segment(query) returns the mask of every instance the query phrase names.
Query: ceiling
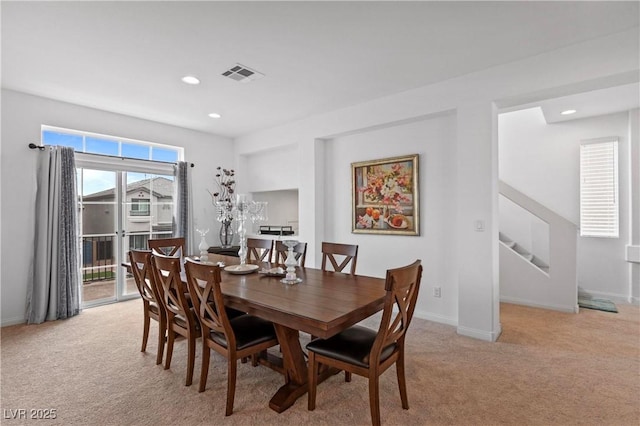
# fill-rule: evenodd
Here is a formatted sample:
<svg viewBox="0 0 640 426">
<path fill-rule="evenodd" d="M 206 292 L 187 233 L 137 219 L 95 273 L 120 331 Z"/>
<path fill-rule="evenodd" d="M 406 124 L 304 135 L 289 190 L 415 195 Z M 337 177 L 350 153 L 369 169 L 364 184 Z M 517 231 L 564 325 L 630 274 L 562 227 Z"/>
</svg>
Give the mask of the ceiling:
<svg viewBox="0 0 640 426">
<path fill-rule="evenodd" d="M 41 96 L 210 133 L 233 137 L 396 93 L 639 26 L 639 2 L 221 2 L 6 2 L 1 3 L 2 27 L 2 87 Z M 224 77 L 220 74 L 237 63 L 255 69 L 266 76 L 245 84 Z M 201 85 L 189 86 L 179 80 L 187 73 L 199 77 Z M 210 112 L 218 112 L 223 118 L 208 118 Z M 580 102 L 590 102 L 586 94 Z"/>
</svg>

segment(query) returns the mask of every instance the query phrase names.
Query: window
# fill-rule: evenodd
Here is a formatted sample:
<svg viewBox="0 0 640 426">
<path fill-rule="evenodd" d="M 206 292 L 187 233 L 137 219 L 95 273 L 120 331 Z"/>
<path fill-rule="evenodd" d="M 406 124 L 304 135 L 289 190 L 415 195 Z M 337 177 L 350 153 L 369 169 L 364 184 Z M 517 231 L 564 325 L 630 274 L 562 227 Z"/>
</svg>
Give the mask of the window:
<svg viewBox="0 0 640 426">
<path fill-rule="evenodd" d="M 96 154 L 172 163 L 179 161 L 183 156 L 183 149 L 178 147 L 103 135 L 43 125 L 41 129 L 42 145 L 56 145 L 72 147 L 77 152 Z"/>
<path fill-rule="evenodd" d="M 618 142 L 617 138 L 602 139 L 582 142 L 580 146 L 580 235 L 587 237 L 606 237 L 617 238 L 619 234 L 619 206 L 618 183 Z"/>
<path fill-rule="evenodd" d="M 131 216 L 149 216 L 150 212 L 150 199 L 131 199 L 131 210 L 130 212 Z"/>
</svg>

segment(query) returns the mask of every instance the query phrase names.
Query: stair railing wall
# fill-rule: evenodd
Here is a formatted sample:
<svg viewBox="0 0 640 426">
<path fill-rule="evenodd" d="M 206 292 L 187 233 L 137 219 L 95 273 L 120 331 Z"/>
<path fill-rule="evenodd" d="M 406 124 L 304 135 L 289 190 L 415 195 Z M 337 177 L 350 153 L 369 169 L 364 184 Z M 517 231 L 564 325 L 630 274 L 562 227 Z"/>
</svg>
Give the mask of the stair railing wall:
<svg viewBox="0 0 640 426">
<path fill-rule="evenodd" d="M 572 312 L 577 312 L 577 225 L 556 213 L 507 184 L 500 181 L 500 194 L 548 224 L 549 234 L 548 271 L 534 270 L 529 262 L 504 243 L 500 243 L 500 294 L 503 301 Z"/>
</svg>

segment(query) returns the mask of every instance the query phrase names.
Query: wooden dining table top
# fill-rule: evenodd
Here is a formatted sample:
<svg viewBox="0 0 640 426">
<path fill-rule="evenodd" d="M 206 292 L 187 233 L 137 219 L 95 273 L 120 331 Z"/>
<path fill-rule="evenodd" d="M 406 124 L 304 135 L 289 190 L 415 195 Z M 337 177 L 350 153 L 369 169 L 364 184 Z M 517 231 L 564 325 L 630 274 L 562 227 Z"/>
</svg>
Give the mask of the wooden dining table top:
<svg viewBox="0 0 640 426">
<path fill-rule="evenodd" d="M 365 319 L 383 309 L 385 294 L 385 280 L 381 278 L 324 271 L 319 269 L 296 267 L 297 276 L 303 280 L 296 284 L 286 284 L 281 282 L 282 277 L 263 274 L 256 271 L 248 274 L 235 274 L 225 271 L 223 266 L 221 274 L 221 288 L 225 301 L 225 305 L 272 322 L 280 345 L 282 371 L 286 383 L 279 388 L 270 400 L 269 407 L 279 413 L 286 410 L 308 391 L 308 372 L 306 359 L 300 343 L 299 330 L 321 338 L 328 338 Z M 213 254 L 209 253 L 207 261 L 212 263 L 223 262 L 225 266 L 240 264 L 238 257 Z M 338 372 L 334 369 L 323 369 L 319 374 L 318 383 Z M 261 269 L 269 269 L 278 265 L 253 261 Z M 125 262 L 121 265 L 130 269 L 131 265 Z M 182 276 L 186 285 L 186 278 L 183 272 Z"/>
<path fill-rule="evenodd" d="M 384 279 L 373 277 L 324 271 L 319 269 L 296 267 L 296 273 L 303 281 L 296 284 L 285 284 L 281 282 L 282 277 L 255 272 L 248 274 L 233 274 L 223 269 L 221 287 L 225 300 L 225 304 L 276 323 L 320 337 L 327 338 L 368 317 L 382 309 L 385 295 Z M 209 254 L 209 262 L 221 261 L 227 266 L 240 263 L 237 257 Z M 256 262 L 260 268 L 269 269 L 275 265 L 267 263 Z"/>
</svg>

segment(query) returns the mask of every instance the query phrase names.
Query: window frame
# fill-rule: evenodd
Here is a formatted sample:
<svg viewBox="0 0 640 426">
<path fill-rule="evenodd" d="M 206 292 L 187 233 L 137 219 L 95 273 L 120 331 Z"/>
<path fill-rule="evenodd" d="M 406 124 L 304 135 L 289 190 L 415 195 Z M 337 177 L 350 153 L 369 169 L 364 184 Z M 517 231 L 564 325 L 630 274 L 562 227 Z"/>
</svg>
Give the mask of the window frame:
<svg viewBox="0 0 640 426">
<path fill-rule="evenodd" d="M 584 140 L 580 142 L 579 171 L 579 178 L 580 236 L 598 238 L 619 238 L 620 230 L 619 144 L 619 137 L 607 137 L 603 138 Z M 592 198 L 600 196 L 599 200 L 595 201 Z M 592 181 L 587 183 L 589 176 Z"/>
<path fill-rule="evenodd" d="M 129 211 L 130 216 L 142 217 L 146 217 L 151 215 L 151 198 L 131 198 L 131 207 Z M 146 210 L 141 210 L 140 207 L 144 205 L 146 206 Z"/>
<path fill-rule="evenodd" d="M 184 161 L 184 148 L 179 146 L 164 144 L 121 137 L 71 129 L 47 125 L 41 125 L 41 144 L 46 145 L 44 138 L 44 134 L 46 131 L 82 137 L 82 151 L 77 150 L 76 154 L 92 155 L 141 161 L 147 161 L 168 164 L 173 164 L 177 161 Z M 86 152 L 86 148 L 87 138 L 94 140 L 103 140 L 109 142 L 116 142 L 118 145 L 118 156 L 111 153 L 104 153 Z M 149 154 L 148 158 L 127 157 L 122 156 L 122 144 L 131 145 L 137 145 L 149 148 Z M 176 151 L 177 157 L 175 161 L 169 161 L 153 159 L 154 148 L 161 151 Z"/>
</svg>

